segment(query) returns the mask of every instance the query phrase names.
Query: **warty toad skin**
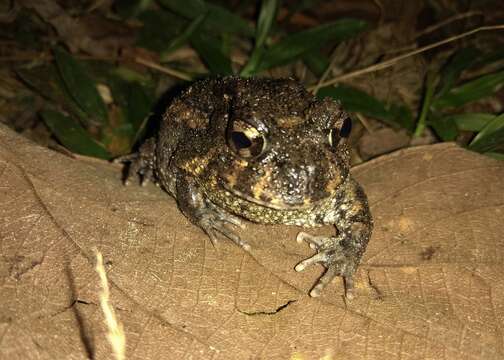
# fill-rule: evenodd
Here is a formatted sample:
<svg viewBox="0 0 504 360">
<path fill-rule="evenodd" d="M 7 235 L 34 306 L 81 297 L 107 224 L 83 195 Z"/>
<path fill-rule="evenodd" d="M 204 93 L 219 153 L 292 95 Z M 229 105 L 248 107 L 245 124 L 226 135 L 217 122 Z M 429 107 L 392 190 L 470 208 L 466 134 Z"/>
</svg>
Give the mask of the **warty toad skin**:
<svg viewBox="0 0 504 360">
<path fill-rule="evenodd" d="M 349 150 L 346 141 L 351 129 L 351 119 L 336 101 L 328 98 L 320 100 L 309 94 L 301 84 L 291 79 L 272 79 L 225 77 L 197 81 L 174 100 L 165 112 L 157 135 L 147 140 L 136 154 L 120 158 L 131 163 L 128 177 L 139 174 L 143 183 L 149 180 L 155 181 L 177 200 L 179 208 L 191 222 L 199 226 L 215 244 L 218 232 L 248 251 L 251 247 L 229 228 L 241 224 L 241 219 L 263 224 L 282 224 L 313 227 L 331 224 L 336 228 L 336 235 L 313 236 L 301 231 L 297 237 L 298 242 L 306 241 L 316 252 L 313 256 L 298 263 L 294 270 L 301 271 L 311 264 L 319 263 L 327 269 L 309 293 L 315 297 L 338 275 L 345 279 L 347 297 L 352 297 L 353 277 L 370 238 L 373 224 L 365 193 L 360 186 L 349 174 Z"/>
</svg>

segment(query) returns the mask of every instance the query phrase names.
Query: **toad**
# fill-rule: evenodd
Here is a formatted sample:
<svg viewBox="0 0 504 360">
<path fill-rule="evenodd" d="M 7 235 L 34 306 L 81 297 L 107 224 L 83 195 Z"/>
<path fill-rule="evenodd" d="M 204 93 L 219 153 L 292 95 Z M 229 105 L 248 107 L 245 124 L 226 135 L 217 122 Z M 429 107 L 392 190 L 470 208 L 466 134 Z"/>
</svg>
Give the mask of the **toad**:
<svg viewBox="0 0 504 360">
<path fill-rule="evenodd" d="M 131 162 L 126 181 L 133 175 L 140 174 L 142 185 L 150 180 L 154 181 L 175 198 L 181 211 L 193 223 L 201 228 L 215 245 L 219 233 L 246 250 L 250 250 L 250 245 L 232 230 L 232 226 L 242 226 L 241 219 L 263 224 L 283 224 L 307 227 L 335 225 L 336 235 L 314 236 L 302 231 L 297 236 L 297 242 L 307 242 L 317 253 L 295 265 L 296 272 L 314 264 L 322 264 L 326 269 L 309 293 L 315 298 L 336 276 L 344 278 L 347 298 L 352 296 L 353 277 L 370 238 L 373 224 L 365 193 L 349 172 L 349 150 L 347 141 L 351 128 L 351 119 L 338 102 L 328 98 L 320 100 L 308 93 L 301 84 L 291 79 L 280 79 L 225 77 L 197 81 L 172 102 L 163 116 L 158 133 L 143 144 L 138 153 L 120 158 L 122 162 Z"/>
</svg>

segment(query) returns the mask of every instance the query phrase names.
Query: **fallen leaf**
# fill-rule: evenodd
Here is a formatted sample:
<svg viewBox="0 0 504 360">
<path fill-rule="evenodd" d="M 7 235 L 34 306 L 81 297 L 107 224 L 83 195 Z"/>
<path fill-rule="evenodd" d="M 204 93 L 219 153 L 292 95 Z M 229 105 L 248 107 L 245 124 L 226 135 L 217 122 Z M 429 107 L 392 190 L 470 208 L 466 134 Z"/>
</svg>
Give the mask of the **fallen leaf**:
<svg viewBox="0 0 504 360">
<path fill-rule="evenodd" d="M 295 243 L 296 227 L 249 225 L 240 233 L 254 247 L 250 255 L 223 238 L 215 249 L 200 230 L 189 223 L 176 207 L 175 201 L 157 187 L 122 186 L 120 167 L 96 159 L 74 159 L 36 145 L 0 125 L 0 358 L 90 358 L 103 359 L 111 356 L 98 303 L 99 279 L 94 270 L 93 246 L 102 251 L 111 287 L 111 301 L 126 331 L 127 359 L 291 359 L 360 359 L 409 358 L 464 359 L 501 359 L 504 355 L 502 340 L 504 312 L 503 256 L 504 252 L 504 164 L 449 144 L 410 148 L 368 162 L 352 170 L 369 194 L 376 228 L 356 277 L 355 300 L 344 302 L 341 279 L 336 279 L 317 300 L 306 295 L 322 269 L 315 267 L 298 274 L 292 268 L 312 252 L 307 245 Z M 315 232 L 330 233 L 333 229 L 326 227 Z"/>
<path fill-rule="evenodd" d="M 45 21 L 53 26 L 56 30 L 59 36 L 63 41 L 71 50 L 71 52 L 77 52 L 77 50 L 82 50 L 90 54 L 101 57 L 108 56 L 115 53 L 114 49 L 118 48 L 120 42 L 125 42 L 117 36 L 114 38 L 115 42 L 109 41 L 102 36 L 100 40 L 96 40 L 91 37 L 91 31 L 82 23 L 82 19 L 77 19 L 73 16 L 63 7 L 56 2 L 48 0 L 20 0 L 20 5 L 33 10 Z M 95 19 L 95 28 L 98 28 L 97 19 Z M 109 28 L 109 33 L 112 31 Z"/>
</svg>

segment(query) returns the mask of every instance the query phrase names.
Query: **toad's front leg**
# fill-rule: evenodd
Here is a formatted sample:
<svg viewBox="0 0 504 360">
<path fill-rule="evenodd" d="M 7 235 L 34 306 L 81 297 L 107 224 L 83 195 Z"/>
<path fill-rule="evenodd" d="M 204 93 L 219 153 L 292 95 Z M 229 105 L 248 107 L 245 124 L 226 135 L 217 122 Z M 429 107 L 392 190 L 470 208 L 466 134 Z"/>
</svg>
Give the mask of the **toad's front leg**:
<svg viewBox="0 0 504 360">
<path fill-rule="evenodd" d="M 217 233 L 222 234 L 247 251 L 251 249 L 250 245 L 227 226 L 228 225 L 243 227 L 240 219 L 232 215 L 223 209 L 220 208 L 207 199 L 199 187 L 193 179 L 182 174 L 178 174 L 176 182 L 176 198 L 180 209 L 189 220 L 201 228 L 207 234 L 211 241 L 215 246 L 217 242 Z"/>
<path fill-rule="evenodd" d="M 350 178 L 344 186 L 342 199 L 336 205 L 332 221 L 336 227 L 338 232 L 336 236 L 314 236 L 301 231 L 296 238 L 298 242 L 306 241 L 317 253 L 309 258 L 302 261 L 295 267 L 295 271 L 302 271 L 308 266 L 319 263 L 327 269 L 309 293 L 311 297 L 319 297 L 322 290 L 337 276 L 342 276 L 345 282 L 346 296 L 350 300 L 353 296 L 353 276 L 358 266 L 371 235 L 373 224 L 366 197 L 361 187 Z"/>
</svg>

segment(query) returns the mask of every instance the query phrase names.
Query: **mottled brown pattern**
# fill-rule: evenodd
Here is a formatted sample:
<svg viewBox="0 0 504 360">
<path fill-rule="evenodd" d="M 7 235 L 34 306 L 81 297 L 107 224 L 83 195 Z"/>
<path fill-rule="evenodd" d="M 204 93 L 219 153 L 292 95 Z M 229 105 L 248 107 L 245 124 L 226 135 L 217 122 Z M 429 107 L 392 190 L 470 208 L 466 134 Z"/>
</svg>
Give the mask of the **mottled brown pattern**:
<svg viewBox="0 0 504 360">
<path fill-rule="evenodd" d="M 314 256 L 299 263 L 295 269 L 299 271 L 312 264 L 321 263 L 328 269 L 311 291 L 311 296 L 318 296 L 320 291 L 337 275 L 345 277 L 348 292 L 352 287 L 352 278 L 371 235 L 372 221 L 365 194 L 360 187 L 349 175 L 349 152 L 346 142 L 349 117 L 333 99 L 319 100 L 307 92 L 301 84 L 289 79 L 242 79 L 235 76 L 196 82 L 174 101 L 165 114 L 157 136 L 146 143 L 131 166 L 133 170 L 157 182 L 176 198 L 183 213 L 194 223 L 201 227 L 215 243 L 217 233 L 221 233 L 248 250 L 250 246 L 229 229 L 228 224 L 238 225 L 241 218 L 264 224 L 284 224 L 311 227 L 332 224 L 338 229 L 335 236 L 315 237 L 301 232 L 297 239 L 308 241 L 317 252 Z"/>
</svg>

